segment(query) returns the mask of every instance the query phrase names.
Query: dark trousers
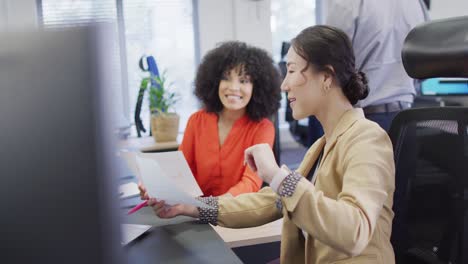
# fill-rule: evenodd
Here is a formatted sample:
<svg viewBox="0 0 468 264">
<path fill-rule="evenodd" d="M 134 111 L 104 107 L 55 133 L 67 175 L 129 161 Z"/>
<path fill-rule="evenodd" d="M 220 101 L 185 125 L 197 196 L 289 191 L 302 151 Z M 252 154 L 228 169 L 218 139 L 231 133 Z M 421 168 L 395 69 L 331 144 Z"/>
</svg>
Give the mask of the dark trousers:
<svg viewBox="0 0 468 264">
<path fill-rule="evenodd" d="M 378 124 L 385 130 L 386 130 L 388 133 L 392 122 L 394 118 L 399 112 L 399 111 L 396 112 L 387 112 L 381 113 L 365 114 L 366 118 L 377 123 Z"/>
<path fill-rule="evenodd" d="M 378 105 L 373 105 L 364 107 L 364 113 L 367 119 L 375 122 L 381 126 L 385 131 L 389 132 L 391 124 L 396 115 L 402 110 L 410 108 L 412 104 L 408 102 L 397 101 Z"/>
</svg>

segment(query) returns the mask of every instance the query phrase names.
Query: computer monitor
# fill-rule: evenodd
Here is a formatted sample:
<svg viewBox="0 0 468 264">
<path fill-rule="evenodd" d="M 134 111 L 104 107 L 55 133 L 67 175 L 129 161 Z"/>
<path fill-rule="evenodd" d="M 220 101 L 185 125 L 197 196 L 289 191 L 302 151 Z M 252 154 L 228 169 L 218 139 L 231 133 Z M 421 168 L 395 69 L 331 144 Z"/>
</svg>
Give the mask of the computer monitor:
<svg viewBox="0 0 468 264">
<path fill-rule="evenodd" d="M 0 263 L 121 263 L 117 189 L 112 182 L 112 128 L 108 125 L 111 107 L 106 101 L 105 89 L 109 76 L 103 67 L 107 60 L 103 52 L 112 50 L 112 45 L 105 43 L 107 30 L 94 27 L 85 27 L 56 31 L 41 31 L 0 33 L 0 180 Z"/>
<path fill-rule="evenodd" d="M 425 80 L 421 82 L 421 94 L 424 95 L 444 96 L 457 95 L 464 95 L 464 96 L 468 95 L 468 78 L 431 78 Z"/>
</svg>

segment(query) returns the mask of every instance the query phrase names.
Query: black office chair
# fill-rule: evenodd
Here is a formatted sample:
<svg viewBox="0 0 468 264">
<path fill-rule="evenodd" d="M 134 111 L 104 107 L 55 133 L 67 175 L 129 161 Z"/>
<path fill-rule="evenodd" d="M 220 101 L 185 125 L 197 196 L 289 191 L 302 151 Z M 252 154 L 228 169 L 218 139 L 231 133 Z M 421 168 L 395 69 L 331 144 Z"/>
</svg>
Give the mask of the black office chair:
<svg viewBox="0 0 468 264">
<path fill-rule="evenodd" d="M 420 263 L 468 263 L 468 229 L 468 212 L 467 201 L 464 194 L 468 187 L 468 139 L 467 135 L 468 123 L 468 108 L 446 108 L 428 108 L 412 109 L 403 111 L 394 119 L 390 131 L 390 136 L 394 145 L 396 169 L 396 189 L 394 197 L 394 206 L 395 216 L 393 226 L 392 241 L 399 263 L 417 263 L 415 259 L 425 260 Z"/>
<path fill-rule="evenodd" d="M 393 142 L 396 168 L 396 187 L 393 207 L 395 214 L 391 239 L 395 252 L 397 263 L 468 263 L 468 108 L 458 107 L 438 107 L 432 108 L 410 109 L 400 112 L 393 121 L 390 130 L 390 136 Z M 409 75 L 414 78 L 451 77 L 468 77 L 468 17 L 459 18 L 430 22 L 417 27 L 410 32 L 405 41 L 402 56 L 405 68 Z"/>
</svg>

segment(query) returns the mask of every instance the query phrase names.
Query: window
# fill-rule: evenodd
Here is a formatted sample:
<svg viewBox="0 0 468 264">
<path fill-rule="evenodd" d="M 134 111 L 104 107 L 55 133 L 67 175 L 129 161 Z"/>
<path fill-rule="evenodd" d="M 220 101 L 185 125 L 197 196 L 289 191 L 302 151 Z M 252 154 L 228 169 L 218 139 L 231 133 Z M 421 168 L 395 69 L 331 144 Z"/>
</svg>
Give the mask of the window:
<svg viewBox="0 0 468 264">
<path fill-rule="evenodd" d="M 160 73 L 167 69 L 168 82 L 174 82 L 173 88 L 181 95 L 177 108 L 180 118 L 179 130 L 183 131 L 189 116 L 198 108 L 197 100 L 193 93 L 193 81 L 195 74 L 195 54 L 194 31 L 192 13 L 192 0 L 132 0 L 123 2 L 123 16 L 125 24 L 125 37 L 127 48 L 127 63 L 128 71 L 129 95 L 132 117 L 141 78 L 148 75 L 139 69 L 138 63 L 142 55 L 151 55 L 155 57 Z M 146 128 L 150 118 L 148 104 L 141 111 L 141 116 Z"/>
<path fill-rule="evenodd" d="M 112 62 L 113 72 L 117 73 L 112 84 L 116 91 L 114 101 L 121 110 L 121 120 L 118 125 L 133 123 L 135 106 L 141 78 L 148 75 L 139 69 L 139 61 L 142 55 L 151 55 L 155 57 L 160 72 L 167 70 L 168 81 L 173 83 L 173 88 L 181 95 L 176 109 L 181 118 L 179 129 L 183 131 L 189 116 L 198 108 L 197 101 L 193 94 L 193 81 L 195 73 L 195 50 L 193 14 L 192 0 L 132 0 L 128 1 L 118 0 L 38 0 L 39 19 L 45 28 L 52 28 L 85 25 L 92 22 L 115 22 L 115 39 L 116 46 L 114 52 L 116 59 Z M 141 113 L 141 117 L 146 128 L 149 128 L 149 111 L 147 98 L 145 98 Z M 131 133 L 136 133 L 133 127 Z"/>
<path fill-rule="evenodd" d="M 316 24 L 316 7 L 319 1 L 311 0 L 271 0 L 271 22 L 273 57 L 276 62 L 280 61 L 281 46 L 283 41 L 289 41 L 299 33 L 302 29 Z M 286 102 L 285 95 L 283 92 L 282 97 L 281 106 L 279 112 L 280 127 L 285 129 L 288 125 L 285 119 Z M 307 118 L 300 122 L 307 122 Z"/>
<path fill-rule="evenodd" d="M 112 43 L 118 43 L 118 30 L 116 22 L 117 16 L 115 0 L 99 0 L 101 1 L 85 0 L 76 1 L 70 0 L 64 0 L 60 1 L 54 0 L 43 0 L 38 2 L 38 16 L 40 24 L 45 28 L 49 29 L 53 29 L 66 27 L 81 26 L 96 22 L 109 22 L 113 23 L 115 41 Z M 108 84 L 117 92 L 112 93 L 111 103 L 115 104 L 115 108 L 122 111 L 122 115 L 117 115 L 121 120 L 115 120 L 119 123 L 129 123 L 123 117 L 123 97 L 122 90 L 123 88 L 121 74 L 115 74 L 112 79 L 112 83 Z M 121 73 L 122 71 L 119 55 L 120 52 L 119 45 L 113 45 L 112 55 L 108 64 L 112 67 L 111 72 Z"/>
</svg>

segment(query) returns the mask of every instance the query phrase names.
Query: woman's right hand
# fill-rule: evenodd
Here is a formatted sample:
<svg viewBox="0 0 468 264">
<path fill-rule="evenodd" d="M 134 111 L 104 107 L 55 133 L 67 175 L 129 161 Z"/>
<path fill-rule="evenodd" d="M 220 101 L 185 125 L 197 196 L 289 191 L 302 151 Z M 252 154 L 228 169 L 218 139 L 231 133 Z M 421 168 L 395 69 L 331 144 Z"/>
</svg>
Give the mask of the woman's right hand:
<svg viewBox="0 0 468 264">
<path fill-rule="evenodd" d="M 138 184 L 138 188 L 140 192 L 140 196 L 141 200 L 149 200 L 149 196 L 147 192 L 145 187 L 140 183 Z"/>
<path fill-rule="evenodd" d="M 148 200 L 148 206 L 151 206 L 155 212 L 156 215 L 161 218 L 171 218 L 175 217 L 179 215 L 183 215 L 192 217 L 197 218 L 199 217 L 199 212 L 196 206 L 189 205 L 183 204 L 169 205 L 165 204 L 165 200 L 158 200 L 154 198 L 150 198 L 144 186 L 140 183 L 138 186 L 140 193 L 140 198 L 143 200 Z"/>
</svg>

